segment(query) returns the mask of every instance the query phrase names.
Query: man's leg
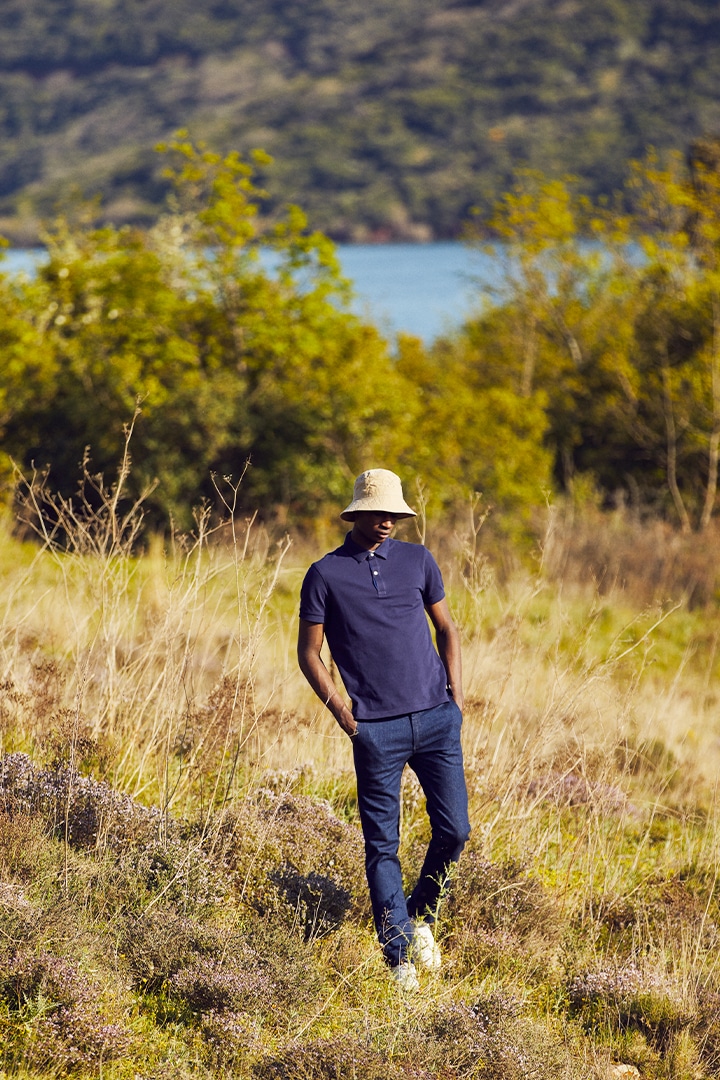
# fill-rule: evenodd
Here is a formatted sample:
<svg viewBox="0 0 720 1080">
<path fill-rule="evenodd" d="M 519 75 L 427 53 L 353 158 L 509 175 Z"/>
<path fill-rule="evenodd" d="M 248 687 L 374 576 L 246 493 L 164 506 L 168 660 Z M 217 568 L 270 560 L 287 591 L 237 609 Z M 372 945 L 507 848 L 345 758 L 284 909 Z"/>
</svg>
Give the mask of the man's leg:
<svg viewBox="0 0 720 1080">
<path fill-rule="evenodd" d="M 456 703 L 451 700 L 435 708 L 411 715 L 414 751 L 408 762 L 416 774 L 425 794 L 431 826 L 431 839 L 417 884 L 407 902 L 410 917 L 434 921 L 438 904 L 452 867 L 458 860 L 470 833 L 467 792 L 464 773 L 460 736 L 462 717 Z"/>
<path fill-rule="evenodd" d="M 406 716 L 389 720 L 360 721 L 357 734 L 352 740 L 357 781 L 358 803 L 365 845 L 366 871 L 376 929 L 387 962 L 393 966 L 405 960 L 413 930 L 407 909 L 398 854 L 400 834 L 400 789 L 402 773 L 412 750 L 410 717 Z"/>
</svg>

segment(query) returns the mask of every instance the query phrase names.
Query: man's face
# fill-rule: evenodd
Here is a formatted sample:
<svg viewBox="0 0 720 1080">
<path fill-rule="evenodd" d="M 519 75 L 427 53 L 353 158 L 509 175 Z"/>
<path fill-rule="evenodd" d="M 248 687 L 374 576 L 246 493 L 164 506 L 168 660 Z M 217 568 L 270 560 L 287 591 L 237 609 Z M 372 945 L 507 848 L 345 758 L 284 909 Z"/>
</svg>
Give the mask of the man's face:
<svg viewBox="0 0 720 1080">
<path fill-rule="evenodd" d="M 352 531 L 352 536 L 356 543 L 368 550 L 372 550 L 380 545 L 383 541 L 389 537 L 397 521 L 397 515 L 383 511 L 360 511 L 356 513 Z"/>
</svg>

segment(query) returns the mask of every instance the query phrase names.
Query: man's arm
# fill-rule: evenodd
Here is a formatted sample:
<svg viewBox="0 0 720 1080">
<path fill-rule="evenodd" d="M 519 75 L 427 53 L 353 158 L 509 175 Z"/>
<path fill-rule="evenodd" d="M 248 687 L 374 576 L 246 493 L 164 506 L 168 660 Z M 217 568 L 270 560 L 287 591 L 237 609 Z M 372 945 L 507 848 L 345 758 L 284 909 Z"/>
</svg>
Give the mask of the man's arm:
<svg viewBox="0 0 720 1080">
<path fill-rule="evenodd" d="M 356 733 L 357 725 L 350 709 L 338 691 L 321 657 L 321 651 L 324 639 L 324 624 L 311 623 L 300 618 L 297 653 L 299 665 L 310 686 L 331 712 L 343 730 L 351 737 Z"/>
<path fill-rule="evenodd" d="M 454 700 L 462 712 L 464 705 L 464 695 L 462 685 L 462 671 L 460 638 L 459 633 L 450 613 L 446 598 L 426 608 L 435 629 L 437 649 L 446 671 L 448 684 Z"/>
</svg>

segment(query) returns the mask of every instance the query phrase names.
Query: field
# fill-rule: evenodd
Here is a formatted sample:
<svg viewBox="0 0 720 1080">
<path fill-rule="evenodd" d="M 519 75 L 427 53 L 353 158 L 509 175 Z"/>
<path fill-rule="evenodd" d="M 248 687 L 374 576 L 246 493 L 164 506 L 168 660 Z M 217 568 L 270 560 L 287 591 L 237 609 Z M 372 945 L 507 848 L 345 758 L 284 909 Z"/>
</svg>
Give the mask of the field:
<svg viewBox="0 0 720 1080">
<path fill-rule="evenodd" d="M 135 555 L 133 512 L 124 518 L 110 493 L 84 515 L 57 501 L 53 533 L 27 500 L 24 531 L 4 520 L 0 560 L 0 1063 L 3 1076 L 134 1078 L 233 1076 L 253 1080 L 448 1080 L 452 1078 L 702 1078 L 720 1074 L 719 904 L 716 778 L 720 761 L 716 532 L 688 538 L 620 514 L 549 510 L 535 551 L 525 558 L 496 554 L 489 527 L 471 514 L 453 530 L 427 526 L 427 542 L 439 556 L 464 642 L 467 703 L 464 733 L 473 833 L 440 914 L 438 933 L 446 964 L 407 999 L 391 986 L 370 926 L 348 741 L 305 686 L 294 659 L 297 594 L 306 564 L 343 535 L 331 525 L 316 541 L 272 534 L 252 519 L 215 527 L 200 513 L 193 534 L 152 541 Z M 403 861 L 409 876 L 418 868 L 427 836 L 422 795 L 409 774 L 403 793 Z"/>
</svg>

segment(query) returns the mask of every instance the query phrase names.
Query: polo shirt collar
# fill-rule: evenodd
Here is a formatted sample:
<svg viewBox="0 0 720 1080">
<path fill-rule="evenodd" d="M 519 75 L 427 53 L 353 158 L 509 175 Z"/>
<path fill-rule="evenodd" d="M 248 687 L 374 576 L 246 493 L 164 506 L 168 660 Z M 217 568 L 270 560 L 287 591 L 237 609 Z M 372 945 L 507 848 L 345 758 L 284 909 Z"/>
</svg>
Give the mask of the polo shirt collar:
<svg viewBox="0 0 720 1080">
<path fill-rule="evenodd" d="M 358 563 L 365 560 L 370 555 L 384 559 L 387 559 L 391 542 L 390 537 L 383 541 L 381 545 L 372 552 L 360 547 L 351 537 L 351 532 L 348 532 L 345 538 L 344 546 L 350 554 Z"/>
</svg>

